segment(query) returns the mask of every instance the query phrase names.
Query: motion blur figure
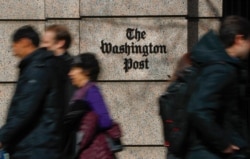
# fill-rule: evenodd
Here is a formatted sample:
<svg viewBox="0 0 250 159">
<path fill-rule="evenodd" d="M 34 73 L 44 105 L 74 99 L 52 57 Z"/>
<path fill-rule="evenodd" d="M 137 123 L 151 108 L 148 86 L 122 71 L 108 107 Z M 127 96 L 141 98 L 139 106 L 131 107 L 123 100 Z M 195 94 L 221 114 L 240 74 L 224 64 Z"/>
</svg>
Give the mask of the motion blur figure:
<svg viewBox="0 0 250 159">
<path fill-rule="evenodd" d="M 21 60 L 18 66 L 19 68 L 19 74 L 15 91 L 8 110 L 7 119 L 5 123 L 0 130 L 0 146 L 10 153 L 10 159 L 59 159 L 61 151 L 62 131 L 62 119 L 64 110 L 60 108 L 62 103 L 61 101 L 64 97 L 62 93 L 63 87 L 65 84 L 60 81 L 61 77 L 59 73 L 60 60 L 59 62 L 53 54 L 42 49 L 38 49 L 39 45 L 39 35 L 33 27 L 27 25 L 19 28 L 14 33 L 12 37 L 12 44 L 13 54 Z"/>
<path fill-rule="evenodd" d="M 218 33 L 211 31 L 204 35 L 194 47 L 191 52 L 191 58 L 194 63 L 205 66 L 200 73 L 196 82 L 197 87 L 194 91 L 188 104 L 188 112 L 190 116 L 190 122 L 191 126 L 188 151 L 186 159 L 249 159 L 249 147 L 247 141 L 247 136 L 250 132 L 247 132 L 247 120 L 244 115 L 245 108 L 240 104 L 239 81 L 239 72 L 241 68 L 241 60 L 247 58 L 250 50 L 250 25 L 249 21 L 241 17 L 235 16 L 230 16 L 225 18 L 222 22 Z"/>
<path fill-rule="evenodd" d="M 108 131 L 110 130 L 114 132 L 120 136 L 121 131 L 120 133 L 119 129 L 114 128 L 114 124 L 109 112 L 107 106 L 100 89 L 95 82 L 97 81 L 100 70 L 99 62 L 96 57 L 94 53 L 84 53 L 75 57 L 73 61 L 69 76 L 71 80 L 73 85 L 77 87 L 77 89 L 74 94 L 71 102 L 73 103 L 78 100 L 82 100 L 86 101 L 89 107 L 90 111 L 82 118 L 80 122 L 80 126 L 78 127 L 76 144 L 79 145 L 77 159 L 114 159 L 115 157 L 108 144 L 107 137 Z"/>
<path fill-rule="evenodd" d="M 55 24 L 46 27 L 45 31 L 42 36 L 42 39 L 40 47 L 49 51 L 52 51 L 55 56 L 62 62 L 61 70 L 60 70 L 63 76 L 62 81 L 63 79 L 66 84 L 66 86 L 64 91 L 66 98 L 61 100 L 64 100 L 62 107 L 67 108 L 68 106 L 69 101 L 74 91 L 74 87 L 72 86 L 70 81 L 68 77 L 68 73 L 70 69 L 70 65 L 72 61 L 72 57 L 69 52 L 68 49 L 70 48 L 72 41 L 72 36 L 68 28 L 63 25 Z"/>
</svg>

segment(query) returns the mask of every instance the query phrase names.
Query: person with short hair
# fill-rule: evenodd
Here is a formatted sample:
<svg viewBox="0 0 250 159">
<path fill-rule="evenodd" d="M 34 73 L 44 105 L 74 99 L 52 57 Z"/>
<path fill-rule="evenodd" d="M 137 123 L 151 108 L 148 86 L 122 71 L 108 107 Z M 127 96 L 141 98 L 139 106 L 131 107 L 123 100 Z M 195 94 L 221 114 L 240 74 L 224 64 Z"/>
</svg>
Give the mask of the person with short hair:
<svg viewBox="0 0 250 159">
<path fill-rule="evenodd" d="M 85 52 L 75 57 L 72 63 L 71 68 L 69 75 L 73 85 L 77 87 L 77 89 L 72 97 L 71 104 L 78 100 L 86 101 L 90 109 L 90 113 L 88 113 L 82 118 L 80 122 L 80 126 L 78 127 L 77 136 L 82 136 L 81 138 L 77 137 L 78 140 L 76 142 L 79 146 L 77 158 L 80 159 L 88 159 L 92 158 L 101 159 L 114 159 L 115 156 L 109 147 L 108 142 L 106 136 L 109 133 L 105 132 L 113 127 L 113 122 L 109 112 L 108 107 L 105 101 L 100 89 L 96 83 L 100 70 L 99 62 L 94 53 Z M 114 133 L 120 136 L 120 132 Z M 78 135 L 82 133 L 84 135 Z M 117 130 L 111 130 L 113 131 L 118 131 Z"/>
<path fill-rule="evenodd" d="M 88 53 L 88 52 L 79 55 L 75 57 L 71 65 L 71 69 L 68 75 L 71 80 L 72 84 L 78 88 L 73 97 L 73 99 L 78 97 L 79 94 L 76 92 L 80 92 L 80 89 L 92 82 L 91 87 L 89 87 L 85 96 L 81 98 L 84 99 L 88 101 L 92 109 L 98 114 L 99 118 L 99 125 L 100 129 L 106 129 L 111 127 L 112 125 L 112 121 L 109 114 L 107 105 L 106 104 L 99 88 L 98 87 L 95 83 L 97 81 L 100 70 L 99 62 L 94 54 L 95 53 Z"/>
<path fill-rule="evenodd" d="M 68 51 L 71 45 L 72 41 L 72 36 L 69 30 L 66 26 L 58 24 L 52 24 L 54 25 L 50 25 L 45 28 L 45 31 L 42 36 L 42 39 L 40 47 L 49 51 L 52 51 L 55 56 L 62 61 L 62 68 L 61 72 L 63 76 L 64 77 L 60 80 L 64 80 L 66 84 L 66 87 L 64 91 L 66 98 L 61 100 L 64 100 L 64 105 L 61 106 L 65 108 L 66 111 L 69 101 L 73 93 L 75 88 L 72 86 L 70 81 L 68 77 L 68 73 L 70 69 L 72 60 L 72 57 Z"/>
<path fill-rule="evenodd" d="M 66 26 L 57 24 L 52 24 L 54 25 L 50 25 L 45 28 L 45 31 L 42 36 L 41 46 L 39 47 L 45 48 L 48 50 L 53 52 L 55 56 L 59 56 L 64 55 L 65 57 L 68 53 L 68 51 L 67 51 L 70 47 L 72 42 L 72 38 L 71 34 Z"/>
<path fill-rule="evenodd" d="M 12 46 L 13 54 L 21 60 L 18 66 L 19 68 L 19 74 L 15 91 L 8 110 L 7 119 L 5 123 L 0 130 L 0 147 L 5 149 L 10 155 L 10 159 L 60 159 L 62 136 L 62 119 L 64 110 L 60 108 L 62 103 L 61 101 L 64 97 L 62 93 L 64 83 L 59 79 L 63 78 L 57 72 L 61 69 L 57 67 L 61 65 L 52 53 L 46 51 L 38 48 L 39 44 L 39 35 L 35 29 L 31 26 L 27 25 L 19 28 L 15 31 L 12 37 Z"/>
<path fill-rule="evenodd" d="M 202 37 L 199 41 L 193 48 L 191 52 L 191 58 L 194 63 L 198 65 L 204 66 L 201 71 L 196 81 L 196 89 L 194 90 L 188 103 L 188 110 L 191 129 L 189 133 L 188 151 L 185 159 L 225 159 L 232 158 L 248 159 L 247 155 L 247 151 L 249 148 L 247 141 L 247 121 L 245 118 L 245 108 L 239 104 L 240 93 L 239 92 L 239 72 L 242 59 L 246 59 L 248 57 L 250 49 L 250 22 L 242 17 L 236 16 L 228 16 L 222 21 L 218 34 L 214 31 L 210 31 Z"/>
</svg>

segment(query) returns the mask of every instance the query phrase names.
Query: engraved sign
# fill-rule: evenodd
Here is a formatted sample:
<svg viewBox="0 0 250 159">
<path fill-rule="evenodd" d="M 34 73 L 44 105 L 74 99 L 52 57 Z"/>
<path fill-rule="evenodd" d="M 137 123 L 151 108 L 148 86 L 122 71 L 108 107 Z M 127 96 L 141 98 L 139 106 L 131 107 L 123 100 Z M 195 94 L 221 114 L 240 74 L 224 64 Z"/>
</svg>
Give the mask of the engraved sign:
<svg viewBox="0 0 250 159">
<path fill-rule="evenodd" d="M 175 69 L 176 63 L 180 56 L 187 52 L 187 20 L 184 18 L 172 18 L 166 17 L 168 18 L 83 18 L 80 24 L 80 53 L 88 52 L 92 52 L 96 54 L 100 62 L 102 70 L 99 79 L 100 80 L 168 80 Z"/>
<path fill-rule="evenodd" d="M 146 31 L 141 31 L 136 28 L 127 28 L 126 31 L 126 36 L 129 41 L 124 44 L 120 45 L 116 45 L 110 42 L 107 42 L 103 40 L 101 42 L 101 46 L 100 48 L 103 54 L 126 54 L 128 58 L 124 58 L 124 65 L 123 69 L 127 72 L 132 69 L 149 69 L 149 61 L 147 57 L 150 55 L 154 54 L 155 55 L 161 53 L 161 54 L 165 54 L 167 53 L 167 49 L 166 45 L 156 45 L 152 44 L 152 42 L 145 44 L 135 44 L 136 42 L 140 42 L 141 39 L 142 41 L 146 39 Z M 139 54 L 141 55 L 143 59 L 139 61 L 135 60 L 131 57 L 134 54 Z"/>
</svg>

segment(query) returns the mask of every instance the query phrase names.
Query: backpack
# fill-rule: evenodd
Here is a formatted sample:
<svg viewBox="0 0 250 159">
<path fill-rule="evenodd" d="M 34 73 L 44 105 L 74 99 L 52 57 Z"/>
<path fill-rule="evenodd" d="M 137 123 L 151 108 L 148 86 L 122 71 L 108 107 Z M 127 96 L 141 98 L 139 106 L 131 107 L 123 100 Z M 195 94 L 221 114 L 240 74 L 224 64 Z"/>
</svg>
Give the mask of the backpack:
<svg viewBox="0 0 250 159">
<path fill-rule="evenodd" d="M 192 62 L 190 57 L 191 53 L 185 53 L 177 65 L 177 72 L 175 80 L 171 82 L 171 83 L 167 88 L 165 92 L 159 97 L 158 103 L 159 107 L 159 113 L 163 126 L 163 132 L 165 141 L 164 146 L 168 148 L 168 154 L 171 154 L 175 159 L 182 158 L 185 154 L 187 150 L 188 145 L 187 144 L 189 128 L 189 120 L 188 116 L 187 107 L 188 102 L 194 91 L 197 87 L 196 81 L 203 68 L 210 65 L 215 64 L 227 64 L 222 61 L 216 61 L 204 64 L 199 64 Z"/>
<path fill-rule="evenodd" d="M 159 98 L 159 114 L 161 118 L 163 126 L 163 131 L 165 143 L 164 146 L 168 147 L 168 154 L 174 154 L 174 156 L 181 157 L 185 154 L 187 145 L 187 139 L 189 124 L 188 120 L 187 105 L 188 101 L 192 94 L 192 93 L 196 87 L 195 81 L 201 71 L 201 67 L 189 66 L 181 71 L 177 78 L 171 83 L 163 94 Z"/>
</svg>

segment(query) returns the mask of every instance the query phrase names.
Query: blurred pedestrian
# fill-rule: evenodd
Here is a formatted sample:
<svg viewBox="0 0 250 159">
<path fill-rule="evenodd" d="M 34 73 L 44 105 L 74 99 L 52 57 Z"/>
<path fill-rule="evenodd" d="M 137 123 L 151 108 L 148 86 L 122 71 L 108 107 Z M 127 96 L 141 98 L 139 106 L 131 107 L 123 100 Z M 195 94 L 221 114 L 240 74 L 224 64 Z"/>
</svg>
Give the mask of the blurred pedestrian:
<svg viewBox="0 0 250 159">
<path fill-rule="evenodd" d="M 241 60 L 247 58 L 250 50 L 250 24 L 248 20 L 238 16 L 228 16 L 222 22 L 218 34 L 214 31 L 210 31 L 201 38 L 191 51 L 191 56 L 192 62 L 203 67 L 196 81 L 196 88 L 192 94 L 188 104 L 188 110 L 191 127 L 186 159 L 222 159 L 235 158 L 248 159 L 247 154 L 246 154 L 249 148 L 247 141 L 247 122 L 245 114 L 246 108 L 239 104 L 240 95 L 239 82 L 239 72 L 241 68 Z"/>
<path fill-rule="evenodd" d="M 67 108 L 70 99 L 74 91 L 74 87 L 72 86 L 70 81 L 68 77 L 68 73 L 70 69 L 70 65 L 72 61 L 72 57 L 69 52 L 68 49 L 70 48 L 72 41 L 72 36 L 69 30 L 66 26 L 58 24 L 54 24 L 46 27 L 45 31 L 42 36 L 42 39 L 40 47 L 49 51 L 52 51 L 55 56 L 62 61 L 61 74 L 62 72 L 63 78 L 60 80 L 64 80 L 66 84 L 65 90 L 64 91 L 66 98 L 61 100 L 64 100 L 64 105 L 63 107 Z"/>
<path fill-rule="evenodd" d="M 63 77 L 59 77 L 57 64 L 59 64 L 54 55 L 44 50 L 38 48 L 40 40 L 37 31 L 32 27 L 27 25 L 19 28 L 14 33 L 12 37 L 12 47 L 14 55 L 21 60 L 18 66 L 19 68 L 19 74 L 15 91 L 8 110 L 7 120 L 0 130 L 0 147 L 5 149 L 10 155 L 10 159 L 59 159 L 60 155 L 62 136 L 62 127 L 63 109 L 60 108 L 61 104 L 61 101 L 64 97 L 62 93 L 64 83 L 59 80 Z"/>
<path fill-rule="evenodd" d="M 107 106 L 105 102 L 102 94 L 99 88 L 96 83 L 100 70 L 99 62 L 96 57 L 93 53 L 84 53 L 75 57 L 72 64 L 72 67 L 69 73 L 69 76 L 72 82 L 72 84 L 78 88 L 72 98 L 71 104 L 74 104 L 77 100 L 82 100 L 86 102 L 85 109 L 90 111 L 81 118 L 80 123 L 77 132 L 77 142 L 76 140 L 77 149 L 76 149 L 79 159 L 114 159 L 115 157 L 114 152 L 112 151 L 108 141 L 118 141 L 121 136 L 121 132 L 117 124 L 114 123 L 111 117 Z"/>
</svg>

